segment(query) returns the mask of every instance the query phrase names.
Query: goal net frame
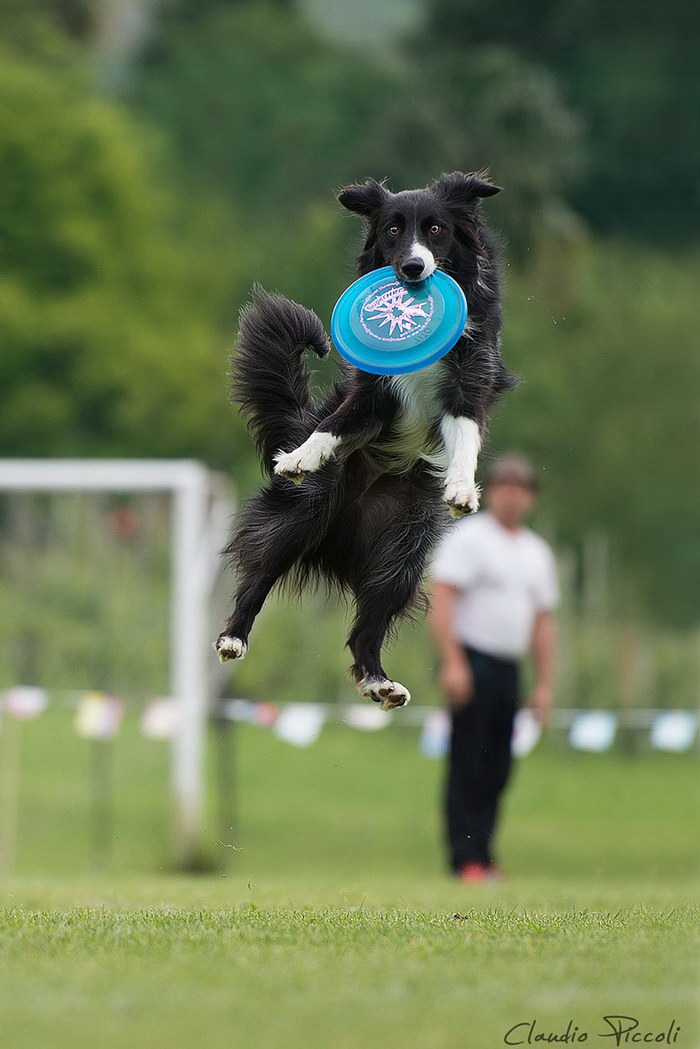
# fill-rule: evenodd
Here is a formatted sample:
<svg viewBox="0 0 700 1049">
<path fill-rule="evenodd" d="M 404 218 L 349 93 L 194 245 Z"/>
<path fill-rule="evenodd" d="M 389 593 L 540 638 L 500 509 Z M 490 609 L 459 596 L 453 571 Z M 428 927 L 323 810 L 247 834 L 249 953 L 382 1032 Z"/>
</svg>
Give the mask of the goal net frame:
<svg viewBox="0 0 700 1049">
<path fill-rule="evenodd" d="M 79 492 L 168 493 L 172 496 L 170 508 L 171 538 L 170 665 L 170 690 L 179 707 L 172 747 L 171 782 L 174 816 L 174 863 L 182 869 L 192 865 L 199 855 L 205 803 L 205 747 L 214 654 L 208 634 L 210 598 L 220 569 L 220 555 L 234 510 L 234 499 L 227 479 L 194 460 L 106 459 L 0 459 L 0 492 Z"/>
</svg>

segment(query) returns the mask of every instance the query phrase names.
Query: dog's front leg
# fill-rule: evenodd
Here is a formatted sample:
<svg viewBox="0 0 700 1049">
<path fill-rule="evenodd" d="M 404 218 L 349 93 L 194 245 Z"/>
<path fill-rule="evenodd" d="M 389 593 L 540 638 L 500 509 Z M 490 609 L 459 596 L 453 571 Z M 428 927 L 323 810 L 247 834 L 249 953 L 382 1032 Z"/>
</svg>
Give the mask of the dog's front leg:
<svg viewBox="0 0 700 1049">
<path fill-rule="evenodd" d="M 274 473 L 298 484 L 302 481 L 306 474 L 318 470 L 335 452 L 340 440 L 336 434 L 317 429 L 300 445 L 290 452 L 278 452 L 274 457 L 275 466 Z"/>
<path fill-rule="evenodd" d="M 475 482 L 476 465 L 481 445 L 481 433 L 479 425 L 472 419 L 465 416 L 454 416 L 447 414 L 441 419 L 441 431 L 448 458 L 448 464 L 445 480 L 444 498 L 450 508 L 450 512 L 453 517 L 460 517 L 478 509 L 480 492 Z"/>
<path fill-rule="evenodd" d="M 307 439 L 295 449 L 289 452 L 278 452 L 274 457 L 275 464 L 274 473 L 299 484 L 306 474 L 317 470 L 341 448 L 345 451 L 351 451 L 369 442 L 379 433 L 382 423 L 378 409 L 358 391 L 353 391 L 330 416 L 323 420 Z"/>
</svg>

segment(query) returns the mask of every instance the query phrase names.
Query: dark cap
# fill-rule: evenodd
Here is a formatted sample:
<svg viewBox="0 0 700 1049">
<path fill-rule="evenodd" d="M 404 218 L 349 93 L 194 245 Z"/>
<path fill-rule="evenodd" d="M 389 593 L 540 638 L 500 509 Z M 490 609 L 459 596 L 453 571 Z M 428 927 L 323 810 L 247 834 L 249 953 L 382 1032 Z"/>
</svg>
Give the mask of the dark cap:
<svg viewBox="0 0 700 1049">
<path fill-rule="evenodd" d="M 489 464 L 486 475 L 486 485 L 515 483 L 536 492 L 539 488 L 539 479 L 533 463 L 525 456 L 516 452 L 509 452 L 498 457 Z"/>
</svg>

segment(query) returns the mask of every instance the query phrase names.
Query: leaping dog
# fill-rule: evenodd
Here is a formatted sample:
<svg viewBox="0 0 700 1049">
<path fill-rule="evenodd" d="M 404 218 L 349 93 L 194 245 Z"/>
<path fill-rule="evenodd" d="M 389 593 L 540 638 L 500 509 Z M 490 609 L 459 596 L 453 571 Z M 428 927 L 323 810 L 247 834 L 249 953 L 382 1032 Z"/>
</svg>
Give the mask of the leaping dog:
<svg viewBox="0 0 700 1049">
<path fill-rule="evenodd" d="M 355 618 L 347 643 L 355 660 L 349 669 L 361 694 L 389 709 L 408 703 L 409 689 L 386 674 L 381 663 L 382 642 L 398 618 L 427 603 L 420 583 L 429 551 L 442 529 L 444 503 L 455 517 L 478 509 L 477 460 L 494 402 L 516 383 L 500 357 L 501 306 L 495 246 L 480 216 L 481 200 L 500 191 L 483 173 L 441 175 L 429 188 L 394 193 L 372 179 L 342 189 L 337 200 L 366 222 L 366 239 L 358 260 L 359 275 L 390 264 L 401 281 L 422 281 L 440 267 L 457 281 L 467 297 L 470 317 L 461 339 L 443 358 L 418 372 L 395 376 L 372 375 L 341 362 L 341 375 L 320 404 L 311 399 L 304 351 L 309 348 L 322 358 L 329 352 L 329 342 L 318 316 L 300 305 L 257 288 L 252 301 L 241 311 L 238 342 L 231 359 L 234 400 L 240 404 L 270 482 L 245 505 L 226 553 L 239 579 L 233 610 L 215 645 L 221 661 L 244 657 L 252 624 L 273 586 L 281 581 L 297 588 L 322 579 L 355 598 Z"/>
</svg>

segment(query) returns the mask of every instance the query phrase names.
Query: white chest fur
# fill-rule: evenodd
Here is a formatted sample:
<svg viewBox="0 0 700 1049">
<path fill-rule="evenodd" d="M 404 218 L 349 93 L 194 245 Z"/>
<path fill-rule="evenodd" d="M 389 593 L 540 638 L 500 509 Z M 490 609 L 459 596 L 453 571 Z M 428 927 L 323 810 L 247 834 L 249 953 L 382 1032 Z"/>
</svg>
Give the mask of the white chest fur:
<svg viewBox="0 0 700 1049">
<path fill-rule="evenodd" d="M 438 361 L 424 369 L 405 375 L 395 376 L 390 379 L 391 387 L 399 402 L 399 410 L 395 425 L 395 437 L 385 445 L 383 450 L 389 453 L 392 458 L 402 462 L 408 467 L 421 457 L 439 469 L 445 469 L 447 463 L 444 450 L 440 447 L 436 448 L 430 439 L 431 432 L 442 417 L 442 410 L 438 395 L 439 385 L 443 369 L 442 361 Z"/>
</svg>

